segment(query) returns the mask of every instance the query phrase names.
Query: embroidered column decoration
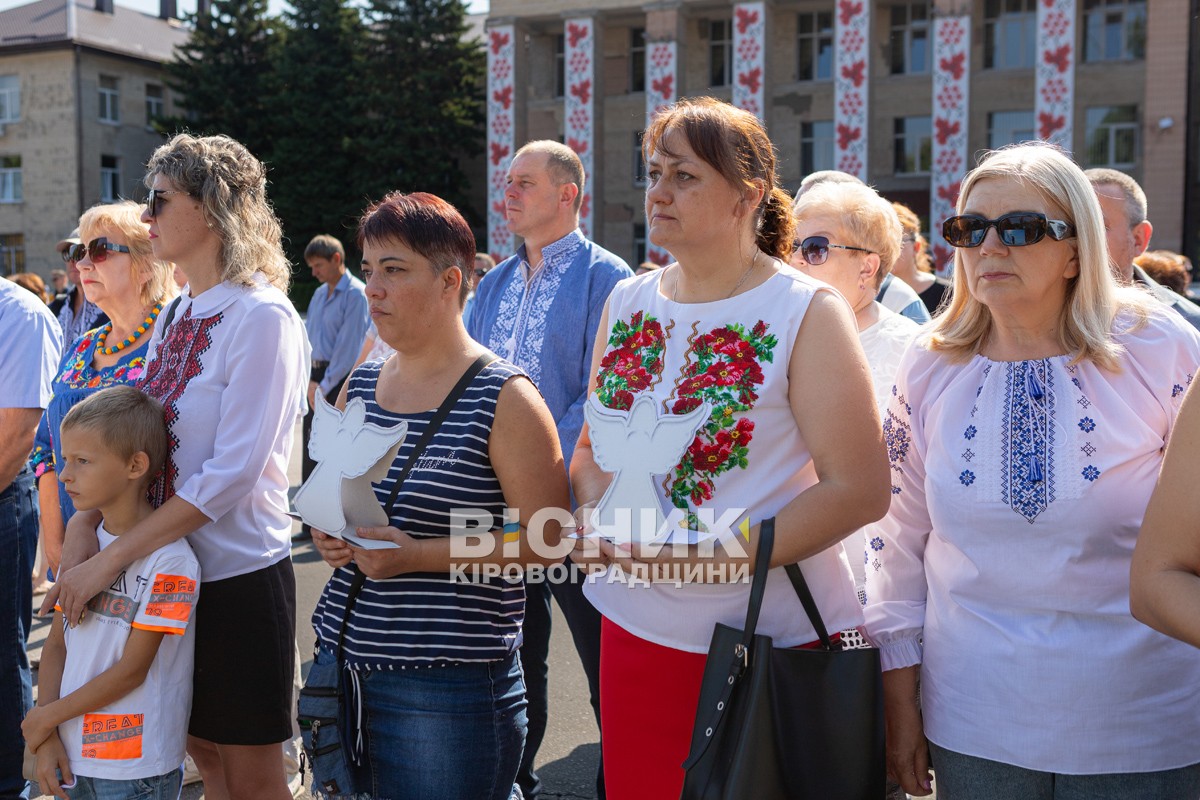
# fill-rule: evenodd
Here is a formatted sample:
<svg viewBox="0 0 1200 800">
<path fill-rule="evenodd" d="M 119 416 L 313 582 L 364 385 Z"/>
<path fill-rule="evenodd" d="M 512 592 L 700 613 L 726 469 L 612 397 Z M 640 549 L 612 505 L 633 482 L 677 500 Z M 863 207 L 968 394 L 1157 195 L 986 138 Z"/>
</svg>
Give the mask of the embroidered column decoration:
<svg viewBox="0 0 1200 800">
<path fill-rule="evenodd" d="M 502 25 L 489 30 L 487 95 L 488 209 L 488 251 L 498 262 L 513 253 L 513 237 L 507 227 L 504 206 L 504 194 L 507 171 L 514 149 L 514 109 L 515 29 L 513 25 Z"/>
<path fill-rule="evenodd" d="M 593 238 L 592 199 L 596 176 L 594 171 L 595 117 L 595 25 L 593 17 L 568 19 L 565 24 L 565 84 L 567 88 L 564 112 L 566 144 L 576 152 L 582 162 L 586 178 L 580 213 L 580 226 L 585 237 Z"/>
<path fill-rule="evenodd" d="M 935 271 L 943 274 L 952 268 L 953 249 L 946 245 L 941 235 L 942 222 L 954 214 L 961 181 L 967 170 L 968 150 L 967 137 L 969 102 L 970 17 L 966 15 L 953 17 L 935 17 L 933 27 L 934 45 L 933 95 L 934 99 L 932 161 L 930 216 L 931 230 L 929 237 Z"/>
<path fill-rule="evenodd" d="M 765 23 L 766 11 L 764 2 L 738 3 L 734 8 L 734 69 L 735 81 L 732 88 L 732 101 L 735 106 L 763 118 L 765 105 L 764 55 L 765 49 Z"/>
<path fill-rule="evenodd" d="M 1037 7 L 1037 44 L 1035 116 L 1037 137 L 1059 145 L 1069 153 L 1073 150 L 1074 70 L 1076 60 L 1075 37 L 1076 0 L 1040 0 Z"/>
<path fill-rule="evenodd" d="M 863 181 L 867 180 L 867 146 L 869 51 L 870 46 L 869 27 L 871 8 L 867 0 L 838 0 L 835 27 L 835 163 L 837 169 L 855 176 Z"/>
<path fill-rule="evenodd" d="M 647 105 L 646 114 L 647 128 L 659 110 L 676 101 L 677 81 L 677 44 L 674 40 L 647 42 L 645 92 Z M 647 259 L 666 266 L 673 260 L 668 251 L 652 244 L 649 240 L 648 226 L 646 248 Z"/>
</svg>

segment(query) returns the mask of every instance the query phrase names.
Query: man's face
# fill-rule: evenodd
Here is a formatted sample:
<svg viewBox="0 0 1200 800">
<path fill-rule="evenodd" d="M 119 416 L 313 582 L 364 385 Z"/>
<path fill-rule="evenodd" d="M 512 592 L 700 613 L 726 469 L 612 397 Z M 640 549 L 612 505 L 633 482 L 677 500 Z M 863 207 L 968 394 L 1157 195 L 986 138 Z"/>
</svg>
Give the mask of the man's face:
<svg viewBox="0 0 1200 800">
<path fill-rule="evenodd" d="M 507 224 L 510 231 L 523 238 L 536 237 L 558 228 L 564 211 L 561 200 L 564 186 L 556 185 L 548 168 L 549 157 L 545 153 L 530 152 L 518 155 L 513 161 L 509 169 L 504 197 Z"/>
<path fill-rule="evenodd" d="M 1127 284 L 1131 283 L 1134 258 L 1144 252 L 1149 242 L 1148 223 L 1129 220 L 1127 207 L 1124 195 L 1120 188 L 1111 184 L 1101 184 L 1094 187 L 1101 207 L 1109 254 L 1113 263 L 1114 273 L 1120 283 Z"/>
<path fill-rule="evenodd" d="M 306 257 L 306 263 L 315 279 L 324 284 L 334 284 L 341 278 L 340 272 L 341 258 L 336 254 L 331 258 L 315 256 Z"/>
</svg>

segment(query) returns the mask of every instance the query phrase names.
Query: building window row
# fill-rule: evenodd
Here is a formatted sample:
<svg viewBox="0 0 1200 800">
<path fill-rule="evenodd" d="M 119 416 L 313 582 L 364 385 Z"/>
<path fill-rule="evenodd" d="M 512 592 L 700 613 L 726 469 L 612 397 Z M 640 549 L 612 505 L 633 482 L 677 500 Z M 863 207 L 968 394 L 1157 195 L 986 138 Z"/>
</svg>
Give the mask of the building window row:
<svg viewBox="0 0 1200 800">
<path fill-rule="evenodd" d="M 21 104 L 20 80 L 18 75 L 5 75 L 0 77 L 0 124 L 9 123 L 19 121 Z"/>
<path fill-rule="evenodd" d="M 0 270 L 6 276 L 25 271 L 25 258 L 24 237 L 23 233 L 11 233 L 9 234 L 0 234 Z"/>
<path fill-rule="evenodd" d="M 15 204 L 23 202 L 22 156 L 18 155 L 0 155 L 0 204 Z M 119 156 L 101 155 L 100 183 L 100 199 L 104 202 L 114 202 L 120 199 L 122 187 Z"/>
<path fill-rule="evenodd" d="M 102 122 L 117 124 L 121 123 L 120 106 L 120 79 L 113 76 L 100 75 L 98 87 L 98 119 Z M 145 87 L 145 103 L 146 125 L 151 127 L 155 121 L 166 115 L 164 87 L 159 84 L 147 83 Z"/>
</svg>

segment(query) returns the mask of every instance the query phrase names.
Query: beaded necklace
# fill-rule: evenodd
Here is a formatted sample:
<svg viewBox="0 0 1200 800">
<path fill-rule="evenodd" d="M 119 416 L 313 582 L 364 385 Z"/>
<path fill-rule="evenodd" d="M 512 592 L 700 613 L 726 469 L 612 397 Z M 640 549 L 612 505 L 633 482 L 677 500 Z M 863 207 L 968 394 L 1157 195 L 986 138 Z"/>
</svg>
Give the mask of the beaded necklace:
<svg viewBox="0 0 1200 800">
<path fill-rule="evenodd" d="M 97 336 L 96 348 L 99 353 L 106 356 L 116 354 L 134 343 L 152 327 L 164 304 L 160 302 L 152 308 L 144 322 L 128 337 L 118 344 L 112 347 L 105 347 L 107 338 L 112 329 L 112 322 L 107 323 L 99 332 Z"/>
</svg>

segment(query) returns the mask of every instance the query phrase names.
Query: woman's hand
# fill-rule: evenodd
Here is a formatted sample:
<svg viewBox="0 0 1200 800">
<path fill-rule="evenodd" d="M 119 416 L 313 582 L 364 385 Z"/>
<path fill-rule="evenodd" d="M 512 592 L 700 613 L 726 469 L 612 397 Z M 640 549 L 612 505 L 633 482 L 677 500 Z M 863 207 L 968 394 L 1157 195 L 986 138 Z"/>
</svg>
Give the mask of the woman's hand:
<svg viewBox="0 0 1200 800">
<path fill-rule="evenodd" d="M 57 726 L 54 722 L 52 716 L 44 706 L 35 706 L 26 715 L 21 724 L 22 735 L 31 751 L 36 752 L 41 745 L 47 741 L 56 730 Z"/>
<path fill-rule="evenodd" d="M 885 734 L 889 775 L 901 785 L 906 793 L 916 796 L 927 796 L 931 793 L 932 779 L 928 743 L 923 732 L 923 724 L 916 691 L 918 666 L 884 672 Z"/>
<path fill-rule="evenodd" d="M 61 574 L 55 584 L 58 590 L 57 601 L 69 626 L 75 627 L 82 621 L 90 600 L 113 583 L 120 571 L 120 567 L 111 568 L 101 556 L 95 556 Z"/>
<path fill-rule="evenodd" d="M 343 540 L 320 531 L 313 528 L 312 533 L 313 543 L 322 559 L 333 568 L 337 569 L 346 566 L 352 559 L 353 554 L 349 545 Z"/>
<path fill-rule="evenodd" d="M 51 614 L 57 604 L 63 587 L 61 583 L 62 573 L 89 560 L 99 552 L 99 544 L 95 532 L 100 520 L 99 513 L 90 511 L 80 511 L 73 516 L 66 526 L 61 554 L 61 561 L 55 573 L 56 582 L 47 594 L 38 612 L 42 616 Z M 101 587 L 97 592 L 106 587 Z"/>
<path fill-rule="evenodd" d="M 394 542 L 398 548 L 364 549 L 349 545 L 353 560 L 367 577 L 375 580 L 388 578 L 408 572 L 420 571 L 415 562 L 416 551 L 420 542 L 393 526 L 379 528 L 357 527 L 356 533 L 360 538 Z"/>
<path fill-rule="evenodd" d="M 38 748 L 31 748 L 36 756 L 36 778 L 42 791 L 62 800 L 70 800 L 62 785 L 74 786 L 75 778 L 70 769 L 68 757 L 56 729 Z"/>
</svg>

